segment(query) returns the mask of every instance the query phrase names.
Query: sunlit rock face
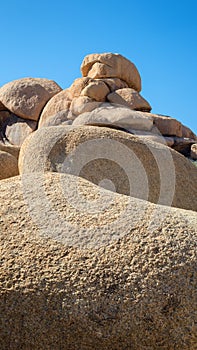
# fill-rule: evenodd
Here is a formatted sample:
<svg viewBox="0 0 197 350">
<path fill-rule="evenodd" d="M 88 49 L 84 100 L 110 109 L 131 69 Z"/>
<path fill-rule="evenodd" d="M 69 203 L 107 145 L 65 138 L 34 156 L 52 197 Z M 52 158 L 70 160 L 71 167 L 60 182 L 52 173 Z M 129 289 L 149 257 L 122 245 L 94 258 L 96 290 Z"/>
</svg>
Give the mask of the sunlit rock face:
<svg viewBox="0 0 197 350">
<path fill-rule="evenodd" d="M 196 286 L 197 216 L 197 168 L 195 164 L 197 157 L 197 137 L 191 130 L 172 117 L 151 113 L 151 105 L 143 95 L 140 75 L 134 63 L 119 54 L 107 53 L 86 55 L 81 65 L 82 77 L 76 78 L 71 85 L 63 89 L 56 82 L 43 78 L 23 78 L 8 83 L 0 88 L 0 182 L 1 186 L 0 227 L 1 236 L 0 245 L 0 313 L 1 317 L 0 338 L 0 350 L 44 350 L 48 349 L 77 350 L 156 350 L 160 349 L 195 350 L 197 342 L 196 317 L 197 290 Z"/>
</svg>

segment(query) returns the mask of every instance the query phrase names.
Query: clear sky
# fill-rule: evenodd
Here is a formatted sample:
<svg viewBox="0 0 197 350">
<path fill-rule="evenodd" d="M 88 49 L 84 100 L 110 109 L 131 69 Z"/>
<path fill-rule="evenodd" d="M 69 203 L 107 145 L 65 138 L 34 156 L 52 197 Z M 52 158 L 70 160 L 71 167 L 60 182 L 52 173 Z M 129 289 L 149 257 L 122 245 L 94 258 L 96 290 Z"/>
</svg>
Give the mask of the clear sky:
<svg viewBox="0 0 197 350">
<path fill-rule="evenodd" d="M 0 21 L 1 43 L 1 63 L 0 86 L 9 81 L 23 77 L 42 77 L 55 80 L 63 88 L 68 88 L 74 79 L 81 76 L 80 65 L 84 56 L 90 53 L 112 52 L 122 54 L 135 63 L 141 75 L 142 81 L 142 96 L 147 99 L 152 106 L 154 113 L 165 114 L 176 118 L 197 133 L 196 93 L 197 73 L 197 0 L 183 0 L 115 1 L 74 1 L 59 0 L 53 1 L 39 0 L 29 1 L 17 0 L 8 0 L 1 3 L 1 17 Z"/>
</svg>

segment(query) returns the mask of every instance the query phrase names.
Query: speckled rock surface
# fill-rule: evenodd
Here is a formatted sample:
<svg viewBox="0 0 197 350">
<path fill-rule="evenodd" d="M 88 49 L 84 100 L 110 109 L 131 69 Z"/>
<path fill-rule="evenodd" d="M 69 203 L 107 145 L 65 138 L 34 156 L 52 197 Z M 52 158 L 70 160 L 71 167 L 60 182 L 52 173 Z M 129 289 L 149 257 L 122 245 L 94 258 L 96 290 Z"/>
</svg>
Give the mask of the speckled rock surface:
<svg viewBox="0 0 197 350">
<path fill-rule="evenodd" d="M 44 126 L 47 125 L 48 121 L 49 118 L 57 114 L 58 112 L 68 110 L 68 114 L 69 113 L 69 109 L 71 102 L 71 96 L 68 90 L 67 89 L 62 91 L 52 97 L 45 106 L 41 114 L 39 121 L 38 127 Z"/>
<path fill-rule="evenodd" d="M 6 84 L 0 88 L 0 100 L 5 107 L 18 116 L 25 119 L 38 120 L 40 114 L 43 108 L 49 99 L 62 90 L 59 85 L 54 82 L 54 81 L 43 78 L 23 78 L 16 80 L 12 81 Z"/>
<path fill-rule="evenodd" d="M 6 150 L 2 151 L 0 146 L 0 180 L 14 176 L 15 176 L 19 174 L 17 158 L 12 155 L 12 154 L 5 151 Z M 2 203 L 1 204 L 2 206 Z"/>
<path fill-rule="evenodd" d="M 133 197 L 144 199 L 152 202 L 192 210 L 197 210 L 197 169 L 188 159 L 166 146 L 146 140 L 144 141 L 136 135 L 132 135 L 128 133 L 107 128 L 91 126 L 74 127 L 72 126 L 59 126 L 55 127 L 41 128 L 28 137 L 23 144 L 20 152 L 19 161 L 19 167 L 20 173 L 43 172 L 51 171 L 62 173 L 68 173 L 80 176 L 100 186 L 108 189 L 112 191 L 129 195 Z"/>
<path fill-rule="evenodd" d="M 54 114 L 55 115 L 46 116 L 46 118 L 41 118 L 39 123 L 38 125 L 38 129 L 44 127 L 62 125 L 68 125 L 72 124 L 73 115 L 71 111 L 67 109 L 63 110 L 62 110 Z"/>
<path fill-rule="evenodd" d="M 195 212 L 154 205 L 144 201 L 102 190 L 82 179 L 62 174 L 49 173 L 42 177 L 37 174 L 8 179 L 1 182 L 0 230 L 1 234 L 0 297 L 0 311 L 1 317 L 0 338 L 1 350 L 44 350 L 48 349 L 75 350 L 124 350 L 164 349 L 173 350 L 195 350 L 197 341 L 196 316 L 197 289 L 196 284 L 196 236 L 197 218 Z"/>
</svg>

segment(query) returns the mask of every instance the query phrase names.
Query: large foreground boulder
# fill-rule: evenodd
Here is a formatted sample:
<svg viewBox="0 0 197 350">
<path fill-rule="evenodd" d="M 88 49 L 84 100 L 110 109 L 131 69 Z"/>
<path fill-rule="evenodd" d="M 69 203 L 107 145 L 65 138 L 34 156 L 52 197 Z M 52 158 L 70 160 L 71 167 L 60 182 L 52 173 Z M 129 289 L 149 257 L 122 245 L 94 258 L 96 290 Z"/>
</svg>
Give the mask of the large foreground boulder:
<svg viewBox="0 0 197 350">
<path fill-rule="evenodd" d="M 151 202 L 171 206 L 197 211 L 197 171 L 195 166 L 188 160 L 177 152 L 164 145 L 139 138 L 137 135 L 132 135 L 125 132 L 102 127 L 90 126 L 75 127 L 71 126 L 53 126 L 39 129 L 28 137 L 23 144 L 20 152 L 19 161 L 19 169 L 21 174 L 37 172 L 45 172 L 49 171 L 63 173 L 68 173 L 82 177 L 100 186 L 116 192 L 147 200 Z"/>
<path fill-rule="evenodd" d="M 1 317 L 0 338 L 1 350 L 43 350 L 47 349 L 76 350 L 121 350 L 125 349 L 132 350 L 157 349 L 195 350 L 197 342 L 196 313 L 197 288 L 196 283 L 197 216 L 194 212 L 156 205 L 140 200 L 106 191 L 78 177 L 61 174 L 50 173 L 25 175 L 1 182 L 0 230 L 1 234 L 0 297 L 0 311 Z"/>
</svg>

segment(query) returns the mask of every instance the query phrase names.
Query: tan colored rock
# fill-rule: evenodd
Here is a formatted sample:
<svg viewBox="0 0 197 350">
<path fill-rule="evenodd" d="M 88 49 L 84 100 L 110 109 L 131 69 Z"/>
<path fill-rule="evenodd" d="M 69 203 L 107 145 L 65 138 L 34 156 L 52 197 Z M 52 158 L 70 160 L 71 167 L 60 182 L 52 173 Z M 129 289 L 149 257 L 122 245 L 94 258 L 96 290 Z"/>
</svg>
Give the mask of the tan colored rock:
<svg viewBox="0 0 197 350">
<path fill-rule="evenodd" d="M 73 121 L 72 119 L 74 118 L 74 117 L 71 111 L 67 109 L 68 110 L 63 110 L 53 115 L 46 118 L 47 119 L 42 119 L 38 126 L 38 128 L 51 126 L 64 125 L 71 125 Z"/>
<path fill-rule="evenodd" d="M 79 97 L 81 93 L 81 92 L 88 84 L 88 83 L 92 81 L 93 80 L 87 77 L 81 77 L 83 78 L 79 78 L 75 79 L 71 86 L 68 88 L 70 89 L 68 89 L 73 99 L 74 98 Z"/>
<path fill-rule="evenodd" d="M 111 92 L 115 91 L 115 90 L 124 88 L 128 88 L 128 84 L 124 81 L 118 78 L 107 78 L 105 79 L 99 79 L 97 80 L 102 80 L 109 88 Z"/>
<path fill-rule="evenodd" d="M 197 142 L 195 145 L 194 143 L 191 147 L 191 151 L 190 155 L 192 159 L 197 160 Z"/>
<path fill-rule="evenodd" d="M 51 98 L 45 106 L 41 114 L 38 127 L 45 126 L 46 123 L 47 125 L 47 119 L 57 114 L 58 112 L 67 110 L 69 113 L 69 109 L 71 102 L 72 97 L 68 89 L 67 89 L 60 92 Z"/>
<path fill-rule="evenodd" d="M 68 90 L 74 99 L 74 97 L 79 97 L 81 94 L 82 90 L 86 88 L 89 84 L 93 83 L 97 83 L 104 82 L 108 87 L 111 92 L 116 90 L 122 88 L 128 87 L 128 84 L 122 80 L 118 78 L 114 78 L 98 79 L 92 79 L 87 77 L 83 77 L 75 80 Z"/>
<path fill-rule="evenodd" d="M 196 302 L 197 298 L 196 279 L 196 247 L 197 222 L 195 212 L 154 205 L 143 201 L 106 191 L 82 179 L 62 174 L 48 173 L 41 180 L 39 174 L 14 178 L 1 182 L 0 230 L 1 234 L 0 254 L 1 258 L 0 271 L 0 309 L 1 319 L 0 338 L 1 348 L 6 350 L 31 349 L 87 350 L 92 349 L 118 350 L 129 349 L 136 350 L 147 349 L 156 350 L 160 349 L 194 350 L 197 342 L 196 323 Z"/>
<path fill-rule="evenodd" d="M 17 160 L 14 156 L 7 152 L 0 150 L 0 180 L 5 179 L 10 177 L 15 176 L 19 174 L 18 168 L 18 164 Z M 3 204 L 2 202 L 1 205 Z"/>
<path fill-rule="evenodd" d="M 100 127 L 86 126 L 81 127 L 65 126 L 63 127 L 59 126 L 57 127 L 41 128 L 28 137 L 22 145 L 19 158 L 19 169 L 21 174 L 37 172 L 50 172 L 68 173 L 82 177 L 100 186 L 116 192 L 147 200 L 151 202 L 192 210 L 197 210 L 197 173 L 196 168 L 189 160 L 175 151 L 161 144 L 148 141 L 145 142 L 137 136 L 120 131 Z"/>
<path fill-rule="evenodd" d="M 193 139 L 197 141 L 197 137 L 190 128 L 189 128 L 184 125 L 182 125 L 182 137 L 185 138 Z"/>
<path fill-rule="evenodd" d="M 126 82 L 129 87 L 133 88 L 137 91 L 141 91 L 141 79 L 138 71 L 135 65 L 123 56 L 119 54 L 107 53 L 101 54 L 91 54 L 86 56 L 83 61 L 81 67 L 81 71 L 83 76 L 95 79 L 102 78 L 118 78 Z"/>
<path fill-rule="evenodd" d="M 29 135 L 29 133 L 34 129 L 35 131 L 36 126 L 36 122 L 32 121 L 28 121 L 17 117 L 11 113 L 7 110 L 3 111 L 0 111 L 0 151 L 6 152 L 18 159 L 20 148 L 20 146 L 25 137 Z"/>
<path fill-rule="evenodd" d="M 35 130 L 36 130 L 37 126 L 37 122 L 32 120 L 27 120 L 20 118 L 13 114 L 10 114 L 10 116 L 6 118 L 3 124 L 2 125 L 2 131 L 3 135 L 8 142 L 12 145 L 21 146 L 27 136 Z"/>
<path fill-rule="evenodd" d="M 70 112 L 71 111 L 73 115 L 77 116 L 83 113 L 90 112 L 101 105 L 102 102 L 99 102 L 92 99 L 87 96 L 81 96 L 77 98 L 73 98 L 70 108 Z"/>
<path fill-rule="evenodd" d="M 6 84 L 0 88 L 0 100 L 10 111 L 18 116 L 23 118 L 37 121 L 43 108 L 50 98 L 62 90 L 54 81 L 42 78 L 24 78 L 17 80 L 13 81 Z"/>
<path fill-rule="evenodd" d="M 13 150 L 15 157 L 17 153 L 18 155 L 18 148 L 13 147 L 15 146 L 19 146 L 20 147 L 26 137 L 33 131 L 37 128 L 37 122 L 32 120 L 26 120 L 22 118 L 20 118 L 13 114 L 8 111 L 0 111 L 0 134 L 1 132 L 0 140 L 3 144 L 3 145 L 0 149 L 0 150 L 7 151 L 10 153 L 8 149 L 10 149 L 12 154 L 12 150 Z M 6 149 L 4 144 L 4 143 L 6 143 Z"/>
<path fill-rule="evenodd" d="M 151 130 L 153 126 L 153 121 L 149 114 L 150 113 L 143 113 L 136 111 L 131 110 L 131 109 L 124 106 L 119 105 L 115 105 L 108 103 L 104 103 L 100 106 L 89 113 L 85 113 L 79 116 L 74 120 L 73 125 L 77 126 L 82 125 L 90 125 L 107 126 L 128 129 Z"/>
<path fill-rule="evenodd" d="M 103 83 L 105 83 L 111 92 L 116 90 L 122 88 L 128 87 L 127 83 L 118 78 L 114 78 L 98 79 L 92 79 L 87 77 L 83 77 L 75 80 L 68 90 L 74 99 L 74 97 L 79 97 L 81 94 L 82 90 L 84 90 L 89 84 L 96 83 L 98 84 L 101 83 L 103 87 Z M 106 87 L 104 87 L 105 89 L 106 91 Z"/>
<path fill-rule="evenodd" d="M 13 145 L 11 144 L 6 140 L 0 137 L 0 151 L 3 151 L 8 153 L 15 157 L 17 159 L 18 159 L 20 148 L 19 146 Z"/>
<path fill-rule="evenodd" d="M 182 137 L 182 124 L 177 120 L 173 118 L 155 114 L 150 113 L 150 116 L 153 118 L 155 126 L 156 126 L 161 134 L 167 136 L 169 135 L 172 136 Z"/>
<path fill-rule="evenodd" d="M 106 100 L 106 96 L 110 93 L 110 90 L 106 84 L 101 80 L 95 80 L 94 82 L 90 82 L 81 92 L 82 97 L 83 96 L 87 96 L 97 101 L 99 101 L 101 102 Z"/>
<path fill-rule="evenodd" d="M 107 100 L 112 103 L 123 105 L 124 105 L 134 110 L 149 112 L 151 111 L 151 107 L 149 103 L 136 91 L 134 89 L 128 88 L 122 88 L 124 89 L 119 89 L 111 93 L 107 96 Z"/>
<path fill-rule="evenodd" d="M 146 141 L 146 140 L 160 143 L 165 145 L 169 147 L 172 147 L 174 144 L 174 138 L 172 137 L 165 137 L 161 135 L 157 135 L 150 132 L 144 131 L 143 132 L 139 130 L 129 130 L 132 134 L 136 135 L 144 140 L 145 143 Z"/>
</svg>

